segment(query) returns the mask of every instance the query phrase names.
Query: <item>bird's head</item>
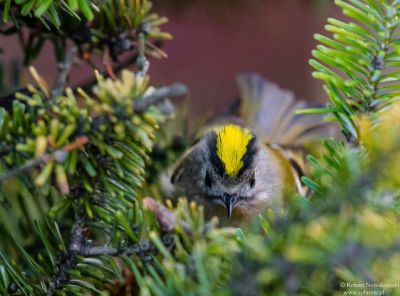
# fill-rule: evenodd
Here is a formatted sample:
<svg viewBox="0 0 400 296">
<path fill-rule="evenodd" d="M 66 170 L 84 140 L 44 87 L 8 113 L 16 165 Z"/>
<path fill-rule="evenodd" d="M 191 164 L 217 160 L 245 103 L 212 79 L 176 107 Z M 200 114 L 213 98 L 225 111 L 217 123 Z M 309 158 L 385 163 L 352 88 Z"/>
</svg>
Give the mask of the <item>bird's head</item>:
<svg viewBox="0 0 400 296">
<path fill-rule="evenodd" d="M 204 194 L 204 198 L 209 202 L 225 206 L 227 211 L 228 217 L 230 217 L 234 208 L 241 203 L 245 202 L 253 197 L 256 185 L 256 172 L 254 163 L 258 150 L 256 137 L 249 129 L 241 127 L 237 125 L 225 125 L 213 129 L 206 133 L 201 144 L 205 152 L 204 167 L 201 171 L 204 183 L 203 188 Z"/>
</svg>

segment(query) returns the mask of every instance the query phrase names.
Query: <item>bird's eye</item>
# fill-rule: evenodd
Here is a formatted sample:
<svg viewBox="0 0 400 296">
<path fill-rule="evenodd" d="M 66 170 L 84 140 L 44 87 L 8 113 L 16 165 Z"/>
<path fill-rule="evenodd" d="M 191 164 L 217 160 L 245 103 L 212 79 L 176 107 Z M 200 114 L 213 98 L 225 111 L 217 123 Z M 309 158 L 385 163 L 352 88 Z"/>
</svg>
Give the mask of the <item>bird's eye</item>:
<svg viewBox="0 0 400 296">
<path fill-rule="evenodd" d="M 250 188 L 254 188 L 255 184 L 255 177 L 254 174 L 250 180 L 250 182 L 249 185 L 250 183 Z"/>
<path fill-rule="evenodd" d="M 210 174 L 207 170 L 206 172 L 205 179 L 205 185 L 209 188 L 211 188 L 213 181 L 212 183 L 212 179 Z"/>
</svg>

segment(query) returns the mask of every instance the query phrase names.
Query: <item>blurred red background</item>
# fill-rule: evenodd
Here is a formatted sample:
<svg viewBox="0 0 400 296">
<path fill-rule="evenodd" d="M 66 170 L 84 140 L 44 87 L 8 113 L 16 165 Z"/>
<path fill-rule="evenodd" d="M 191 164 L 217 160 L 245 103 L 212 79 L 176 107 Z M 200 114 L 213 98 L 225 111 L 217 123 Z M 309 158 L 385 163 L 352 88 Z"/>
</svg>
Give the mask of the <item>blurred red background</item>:
<svg viewBox="0 0 400 296">
<path fill-rule="evenodd" d="M 177 9 L 173 5 L 155 0 L 157 14 L 168 16 L 170 22 L 164 26 L 164 31 L 172 33 L 174 39 L 165 43 L 163 49 L 169 57 L 163 60 L 151 60 L 150 73 L 153 85 L 169 84 L 179 80 L 188 85 L 191 92 L 193 114 L 201 114 L 207 111 L 213 112 L 221 109 L 238 96 L 234 77 L 239 73 L 245 71 L 258 72 L 285 88 L 293 90 L 298 97 L 315 102 L 323 102 L 326 97 L 322 90 L 320 83 L 311 77 L 312 68 L 307 64 L 316 43 L 313 39 L 313 33 L 321 33 L 327 17 L 337 16 L 338 12 L 330 1 L 317 0 L 257 1 L 250 5 L 248 1 L 236 1 L 236 5 L 228 5 L 224 8 L 219 7 L 218 13 L 207 3 L 199 1 L 195 4 Z M 50 81 L 55 77 L 56 69 L 52 48 L 48 45 L 34 64 L 40 73 Z M 5 51 L 1 58 L 5 64 L 13 59 L 22 59 L 22 51 L 15 37 L 0 37 L 1 46 Z M 70 84 L 74 85 L 87 79 L 92 75 L 92 70 L 84 66 L 74 68 Z"/>
</svg>

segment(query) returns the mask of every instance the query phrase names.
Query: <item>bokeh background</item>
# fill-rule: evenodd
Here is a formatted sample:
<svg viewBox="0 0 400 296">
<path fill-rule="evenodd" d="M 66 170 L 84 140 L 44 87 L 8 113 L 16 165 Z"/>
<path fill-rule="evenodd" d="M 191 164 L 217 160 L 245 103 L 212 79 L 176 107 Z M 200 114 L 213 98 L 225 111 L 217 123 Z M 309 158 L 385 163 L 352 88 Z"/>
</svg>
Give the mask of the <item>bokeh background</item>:
<svg viewBox="0 0 400 296">
<path fill-rule="evenodd" d="M 188 85 L 191 91 L 191 111 L 193 115 L 211 114 L 221 110 L 237 97 L 235 77 L 238 73 L 246 71 L 258 72 L 283 87 L 292 90 L 300 98 L 317 103 L 324 102 L 326 98 L 320 83 L 311 77 L 312 68 L 307 63 L 316 44 L 313 38 L 313 34 L 322 32 L 327 17 L 337 16 L 339 12 L 329 0 L 154 0 L 155 11 L 169 18 L 169 23 L 164 26 L 164 31 L 172 33 L 174 39 L 163 44 L 162 48 L 168 54 L 168 58 L 163 60 L 151 60 L 150 74 L 154 85 L 160 85 L 180 81 Z M 0 57 L 3 66 L 2 75 L 8 80 L 12 79 L 11 70 L 22 57 L 22 51 L 15 36 L 0 38 L 1 46 L 5 51 Z M 54 54 L 51 46 L 47 45 L 34 64 L 42 75 L 50 81 L 55 77 L 56 69 Z M 70 85 L 78 85 L 93 76 L 92 68 L 82 65 L 75 68 L 72 73 Z M 28 80 L 29 76 L 25 69 L 23 79 Z M 10 91 L 6 89 L 2 92 Z"/>
</svg>

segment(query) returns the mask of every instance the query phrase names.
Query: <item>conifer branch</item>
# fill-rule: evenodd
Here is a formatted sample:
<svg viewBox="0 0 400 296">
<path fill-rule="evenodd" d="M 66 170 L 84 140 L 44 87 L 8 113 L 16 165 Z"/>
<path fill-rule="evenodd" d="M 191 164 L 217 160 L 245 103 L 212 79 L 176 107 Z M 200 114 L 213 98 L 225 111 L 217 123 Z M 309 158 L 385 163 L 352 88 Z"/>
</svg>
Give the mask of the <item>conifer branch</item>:
<svg viewBox="0 0 400 296">
<path fill-rule="evenodd" d="M 134 254 L 145 261 L 149 260 L 150 256 L 156 255 L 159 251 L 150 240 L 144 239 L 136 243 L 118 249 L 108 246 L 95 246 L 89 241 L 85 233 L 85 223 L 87 222 L 88 218 L 85 213 L 81 213 L 77 218 L 72 228 L 70 243 L 66 253 L 60 256 L 57 266 L 57 271 L 49 283 L 49 287 L 46 293 L 46 296 L 51 296 L 55 290 L 70 282 L 68 271 L 76 267 L 77 261 L 77 256 L 88 257 L 110 256 L 115 257 L 124 255 L 129 256 Z M 172 249 L 174 242 L 171 236 L 171 232 L 161 234 L 162 242 L 167 249 Z"/>
<path fill-rule="evenodd" d="M 58 76 L 53 88 L 52 95 L 54 97 L 61 96 L 65 88 L 69 74 L 75 61 L 77 51 L 77 47 L 72 47 L 67 51 L 63 62 L 58 64 L 59 72 Z"/>
<path fill-rule="evenodd" d="M 397 85 L 400 81 L 397 43 L 398 45 L 400 22 L 400 1 L 348 0 L 349 1 L 336 0 L 335 2 L 352 21 L 346 22 L 330 18 L 325 28 L 334 36 L 330 37 L 316 34 L 315 39 L 320 43 L 312 53 L 313 57 L 310 61 L 310 65 L 315 69 L 312 76 L 325 82 L 325 90 L 331 101 L 326 108 L 303 110 L 298 113 L 323 113 L 331 115 L 330 120 L 337 121 L 340 125 L 344 135 L 349 143 L 357 144 L 360 135 L 354 117 L 363 114 L 370 116 L 382 110 L 400 98 L 400 92 Z"/>
<path fill-rule="evenodd" d="M 0 182 L 3 182 L 11 178 L 16 177 L 20 175 L 28 172 L 32 169 L 42 164 L 47 163 L 51 161 L 63 162 L 67 158 L 67 154 L 73 150 L 78 149 L 82 147 L 88 143 L 88 138 L 85 136 L 80 136 L 73 142 L 64 146 L 63 148 L 54 151 L 54 152 L 37 157 L 27 161 L 24 165 L 18 168 L 13 169 L 2 175 L 0 175 Z"/>
</svg>

